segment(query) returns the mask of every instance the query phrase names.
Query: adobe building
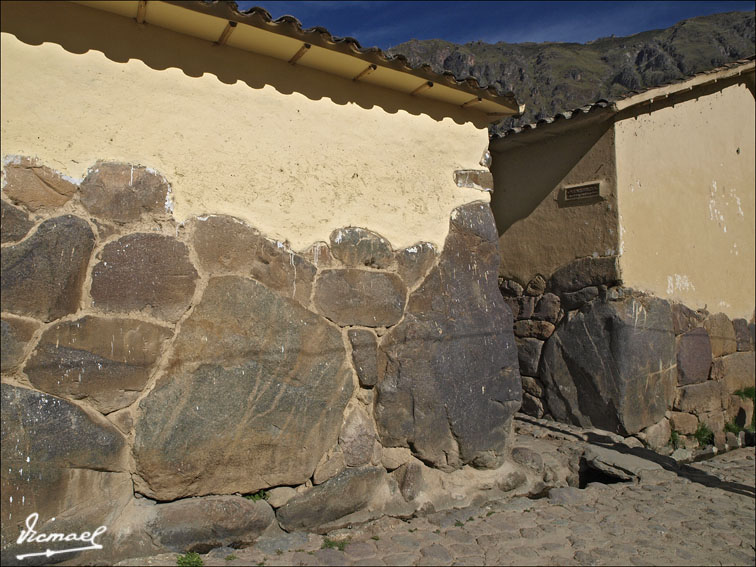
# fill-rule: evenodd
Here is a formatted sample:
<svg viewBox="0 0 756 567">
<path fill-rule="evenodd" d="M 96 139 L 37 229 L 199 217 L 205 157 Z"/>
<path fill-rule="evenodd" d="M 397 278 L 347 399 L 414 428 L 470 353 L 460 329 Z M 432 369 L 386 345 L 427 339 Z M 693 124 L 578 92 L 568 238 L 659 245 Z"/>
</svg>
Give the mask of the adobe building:
<svg viewBox="0 0 756 567">
<path fill-rule="evenodd" d="M 496 191 L 491 202 L 500 235 L 502 291 L 514 313 L 526 412 L 641 437 L 647 444 L 663 449 L 673 431 L 691 436 L 704 424 L 712 430 L 720 447 L 725 443 L 724 423 L 735 420 L 741 427 L 752 422 L 753 403 L 732 394 L 754 384 L 753 324 L 755 287 L 754 282 L 754 59 L 750 59 L 701 73 L 679 82 L 635 93 L 615 102 L 601 101 L 521 128 L 511 129 L 491 142 Z"/>
<path fill-rule="evenodd" d="M 100 562 L 161 552 L 247 544 L 276 523 L 286 530 L 328 530 L 388 513 L 406 516 L 423 507 L 465 505 L 482 485 L 512 487 L 513 466 L 508 460 L 512 418 L 522 401 L 511 315 L 497 289 L 498 237 L 489 205 L 491 180 L 485 157 L 490 122 L 522 111 L 514 97 L 420 68 L 317 28 L 305 31 L 293 17 L 274 20 L 261 8 L 240 14 L 233 3 L 128 1 L 124 2 L 2 2 L 2 564 L 22 562 L 71 560 L 72 554 L 44 558 L 47 543 L 15 543 L 32 515 L 37 514 L 36 532 L 82 532 L 106 525 L 102 551 L 85 551 L 76 561 Z M 265 489 L 270 501 L 241 498 Z M 443 475 L 446 494 L 431 493 Z"/>
</svg>

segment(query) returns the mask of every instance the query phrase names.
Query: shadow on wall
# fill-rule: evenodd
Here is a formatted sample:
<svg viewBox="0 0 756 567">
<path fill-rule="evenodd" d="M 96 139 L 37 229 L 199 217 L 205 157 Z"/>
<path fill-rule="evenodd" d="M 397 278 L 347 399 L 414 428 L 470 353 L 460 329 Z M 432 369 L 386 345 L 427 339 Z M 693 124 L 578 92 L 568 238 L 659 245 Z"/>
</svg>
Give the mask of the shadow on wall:
<svg viewBox="0 0 756 567">
<path fill-rule="evenodd" d="M 492 196 L 491 205 L 500 237 L 516 222 L 525 219 L 547 198 L 599 141 L 611 126 L 610 120 L 570 131 L 557 131 L 546 137 L 537 131 L 512 135 L 515 139 L 499 146 L 495 143 L 491 146 L 493 178 L 496 189 Z M 610 164 L 600 161 L 595 164 L 594 176 L 601 179 L 607 175 Z M 535 143 L 539 151 L 533 151 Z M 573 124 L 561 125 L 569 128 Z M 560 208 L 568 205 L 560 203 Z"/>
<path fill-rule="evenodd" d="M 138 24 L 131 19 L 67 2 L 2 2 L 1 32 L 12 34 L 26 44 L 56 43 L 73 54 L 83 54 L 91 50 L 102 52 L 108 59 L 121 64 L 136 58 L 154 70 L 177 68 L 190 77 L 200 77 L 207 73 L 216 76 L 222 83 L 231 84 L 241 81 L 255 90 L 269 85 L 285 96 L 297 92 L 312 100 L 327 98 L 339 105 L 354 103 L 367 110 L 377 106 L 392 114 L 402 110 L 414 115 L 425 114 L 438 121 L 448 117 L 460 124 L 470 122 L 475 115 L 447 104 L 345 79 L 301 66 L 296 67 L 276 59 L 213 43 L 147 24 Z M 472 122 L 482 129 L 488 124 L 483 115 Z"/>
</svg>

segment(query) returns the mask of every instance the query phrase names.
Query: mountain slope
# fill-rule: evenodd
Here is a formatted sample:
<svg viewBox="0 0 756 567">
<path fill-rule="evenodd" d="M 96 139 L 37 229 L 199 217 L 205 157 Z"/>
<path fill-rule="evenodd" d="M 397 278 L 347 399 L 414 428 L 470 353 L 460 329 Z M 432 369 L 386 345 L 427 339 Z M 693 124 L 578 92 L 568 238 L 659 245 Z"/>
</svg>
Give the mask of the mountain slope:
<svg viewBox="0 0 756 567">
<path fill-rule="evenodd" d="M 602 38 L 586 44 L 568 43 L 525 43 L 519 44 L 474 42 L 460 45 L 440 40 L 411 40 L 390 49 L 388 53 L 405 55 L 412 66 L 428 64 L 437 72 L 450 71 L 460 78 L 474 76 L 484 85 L 493 85 L 503 92 L 512 91 L 520 103 L 526 104 L 526 112 L 520 119 L 504 119 L 496 130 L 530 122 L 604 98 L 617 98 L 632 90 L 640 90 L 665 83 L 733 61 L 752 56 L 756 53 L 756 36 L 754 12 L 732 12 L 684 20 L 667 29 L 644 32 L 632 36 Z"/>
</svg>

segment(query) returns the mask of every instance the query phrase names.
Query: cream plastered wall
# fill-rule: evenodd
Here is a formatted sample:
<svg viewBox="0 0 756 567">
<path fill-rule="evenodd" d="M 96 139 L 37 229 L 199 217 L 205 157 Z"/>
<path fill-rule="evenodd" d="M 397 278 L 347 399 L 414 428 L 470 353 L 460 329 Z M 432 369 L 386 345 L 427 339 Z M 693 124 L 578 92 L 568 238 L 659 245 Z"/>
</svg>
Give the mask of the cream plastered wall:
<svg viewBox="0 0 756 567">
<path fill-rule="evenodd" d="M 724 312 L 729 316 L 751 318 L 754 310 L 754 159 L 754 96 L 742 83 L 670 106 L 619 121 L 616 126 L 617 172 L 622 256 L 620 262 L 625 285 L 650 292 L 660 297 L 680 301 L 694 308 L 707 307 L 710 312 Z"/>
<path fill-rule="evenodd" d="M 174 213 L 178 221 L 206 213 L 228 214 L 244 219 L 270 237 L 289 242 L 296 251 L 327 238 L 336 227 L 361 226 L 378 232 L 399 249 L 423 240 L 442 246 L 448 230 L 450 213 L 456 206 L 476 200 L 489 201 L 488 194 L 455 186 L 453 173 L 455 169 L 476 168 L 489 142 L 485 126 L 442 117 L 436 102 L 428 105 L 434 116 L 401 110 L 403 96 L 411 107 L 420 104 L 414 99 L 267 58 L 198 40 L 84 7 L 52 3 L 43 25 L 51 25 L 46 19 L 70 18 L 71 34 L 98 33 L 100 43 L 109 35 L 119 39 L 118 50 L 132 40 L 144 52 L 180 51 L 190 66 L 203 58 L 222 69 L 243 69 L 252 79 L 228 84 L 209 72 L 195 78 L 174 67 L 156 70 L 137 58 L 117 63 L 93 48 L 81 54 L 68 51 L 58 43 L 28 44 L 11 33 L 2 33 L 2 155 L 29 155 L 77 180 L 99 159 L 146 165 L 162 173 L 172 185 Z M 297 91 L 297 83 L 339 93 L 346 96 L 312 98 Z M 288 93 L 265 82 L 294 85 Z M 35 26 L 34 15 L 25 15 L 29 27 Z M 24 6 L 11 7 L 23 17 Z"/>
<path fill-rule="evenodd" d="M 618 246 L 614 159 L 614 132 L 608 124 L 601 123 L 579 128 L 571 128 L 557 136 L 542 137 L 529 142 L 515 134 L 508 143 L 506 137 L 499 145 L 492 144 L 492 171 L 496 188 L 491 204 L 500 234 L 499 242 L 501 256 L 500 275 L 518 281 L 524 285 L 538 273 L 547 278 L 558 268 L 578 258 L 590 256 L 611 256 L 617 254 Z M 606 199 L 567 206 L 557 199 L 562 187 L 594 181 L 602 182 Z"/>
</svg>

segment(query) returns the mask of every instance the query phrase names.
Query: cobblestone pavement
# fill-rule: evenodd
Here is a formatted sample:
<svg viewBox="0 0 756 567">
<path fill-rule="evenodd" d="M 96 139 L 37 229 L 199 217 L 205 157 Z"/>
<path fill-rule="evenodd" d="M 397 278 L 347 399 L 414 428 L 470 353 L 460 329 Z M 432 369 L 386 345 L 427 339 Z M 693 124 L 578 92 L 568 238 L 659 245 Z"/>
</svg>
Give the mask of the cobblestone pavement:
<svg viewBox="0 0 756 567">
<path fill-rule="evenodd" d="M 516 498 L 475 507 L 439 512 L 406 521 L 388 517 L 352 530 L 341 530 L 326 537 L 310 534 L 284 534 L 262 540 L 248 549 L 218 548 L 202 556 L 205 565 L 624 565 L 756 565 L 754 448 L 743 448 L 692 465 L 659 471 L 635 481 L 609 484 L 591 483 L 584 489 L 568 487 L 551 489 L 548 496 L 540 499 Z M 166 554 L 122 564 L 176 565 L 177 554 Z"/>
</svg>

